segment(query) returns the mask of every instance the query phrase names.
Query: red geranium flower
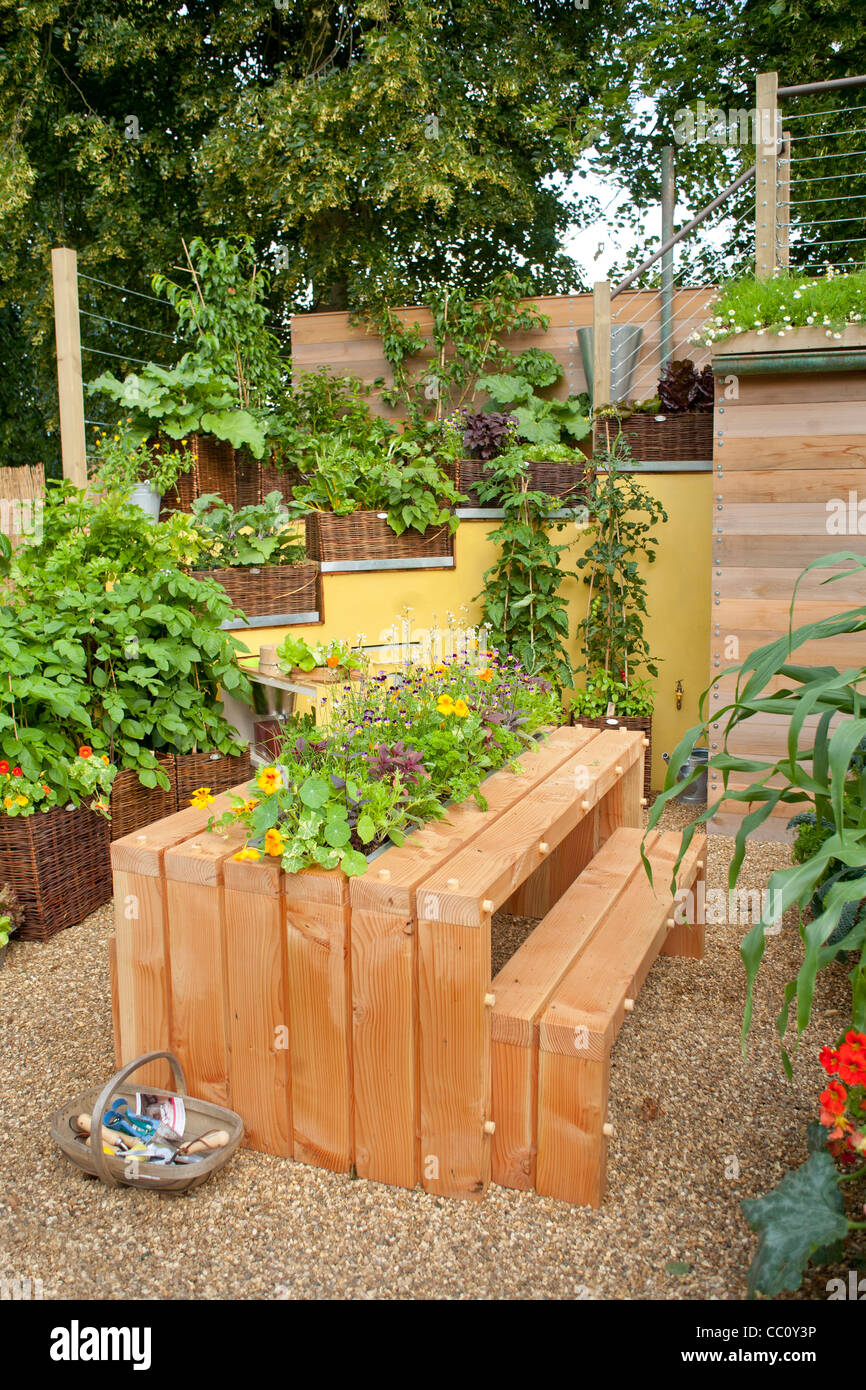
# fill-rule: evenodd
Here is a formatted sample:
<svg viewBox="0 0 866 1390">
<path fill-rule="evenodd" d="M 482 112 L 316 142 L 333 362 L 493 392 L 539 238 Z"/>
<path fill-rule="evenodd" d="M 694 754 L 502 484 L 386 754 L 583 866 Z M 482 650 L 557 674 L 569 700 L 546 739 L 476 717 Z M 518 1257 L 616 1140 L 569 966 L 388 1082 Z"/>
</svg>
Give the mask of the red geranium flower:
<svg viewBox="0 0 866 1390">
<path fill-rule="evenodd" d="M 10 769 L 8 761 L 2 760 L 0 763 L 0 774 L 8 774 Z"/>
<path fill-rule="evenodd" d="M 822 1092 L 819 1098 L 822 1108 L 832 1116 L 839 1116 L 845 1111 L 847 1100 L 847 1092 L 844 1086 L 838 1081 L 831 1081 L 827 1089 Z"/>
<path fill-rule="evenodd" d="M 820 1051 L 819 1058 L 820 1063 L 826 1072 L 832 1075 L 838 1070 L 839 1054 L 835 1049 L 826 1046 Z"/>
<path fill-rule="evenodd" d="M 839 1049 L 839 1057 L 837 1070 L 844 1081 L 851 1085 L 861 1085 L 866 1084 L 866 1036 L 850 1030 L 846 1035 L 846 1039 Z"/>
<path fill-rule="evenodd" d="M 17 766 L 13 768 L 12 773 L 13 776 L 19 777 L 23 776 L 21 768 Z"/>
</svg>

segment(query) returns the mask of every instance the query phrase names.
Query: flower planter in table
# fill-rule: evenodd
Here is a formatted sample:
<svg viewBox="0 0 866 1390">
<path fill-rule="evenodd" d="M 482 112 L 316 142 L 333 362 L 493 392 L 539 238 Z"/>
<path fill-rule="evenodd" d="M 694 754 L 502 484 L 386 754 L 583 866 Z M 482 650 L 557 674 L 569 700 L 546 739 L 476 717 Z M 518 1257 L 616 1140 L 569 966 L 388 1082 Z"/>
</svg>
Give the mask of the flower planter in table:
<svg viewBox="0 0 866 1390">
<path fill-rule="evenodd" d="M 449 568 L 454 566 L 454 538 L 448 524 L 430 527 L 423 532 L 408 529 L 398 536 L 389 525 L 386 514 L 372 511 L 362 511 L 343 516 L 328 512 L 313 512 L 306 515 L 306 547 L 308 556 L 319 561 L 323 572 L 372 570 L 382 568 Z"/>
<path fill-rule="evenodd" d="M 233 1107 L 243 1118 L 250 1147 L 338 1171 L 356 1170 L 362 1177 L 454 1197 L 480 1198 L 491 1177 L 491 1042 L 490 1038 L 491 916 L 497 909 L 542 913 L 557 900 L 616 826 L 640 824 L 642 740 L 638 734 L 565 727 L 523 757 L 519 775 L 503 768 L 485 782 L 486 811 L 472 801 L 450 808 L 446 819 L 426 825 L 401 846 L 382 849 L 359 878 L 313 868 L 288 876 L 275 860 L 236 861 L 243 831 L 206 832 L 207 822 L 228 801 L 179 813 L 112 845 L 116 909 L 115 1016 L 120 1060 L 163 1047 L 179 1055 L 195 1095 Z M 122 906 L 132 894 L 139 903 L 139 915 L 129 920 Z M 463 920 L 459 901 L 475 903 L 473 921 Z"/>
<path fill-rule="evenodd" d="M 111 897 L 111 873 L 109 855 L 109 821 L 99 814 L 84 806 L 68 810 L 62 807 L 24 817 L 0 816 L 0 880 L 11 886 L 23 909 L 23 922 L 17 934 L 19 940 L 47 940 L 61 930 L 76 925 Z"/>
</svg>

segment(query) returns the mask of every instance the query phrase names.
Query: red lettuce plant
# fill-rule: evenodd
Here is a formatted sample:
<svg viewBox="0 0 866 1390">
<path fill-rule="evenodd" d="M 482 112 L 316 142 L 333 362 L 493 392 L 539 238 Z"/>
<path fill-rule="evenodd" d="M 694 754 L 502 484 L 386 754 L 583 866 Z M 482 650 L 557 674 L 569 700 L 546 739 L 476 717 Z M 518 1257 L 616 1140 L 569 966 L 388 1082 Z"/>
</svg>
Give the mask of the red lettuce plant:
<svg viewBox="0 0 866 1390">
<path fill-rule="evenodd" d="M 713 409 L 714 393 L 714 381 L 711 368 L 707 366 L 700 373 L 690 359 L 669 361 L 659 381 L 658 393 L 662 414 L 677 414 L 691 412 L 704 412 Z"/>
<path fill-rule="evenodd" d="M 516 417 L 506 412 L 473 412 L 463 410 L 463 442 L 467 457 L 484 461 L 492 460 L 502 454 L 510 445 L 514 438 L 518 423 Z"/>
</svg>

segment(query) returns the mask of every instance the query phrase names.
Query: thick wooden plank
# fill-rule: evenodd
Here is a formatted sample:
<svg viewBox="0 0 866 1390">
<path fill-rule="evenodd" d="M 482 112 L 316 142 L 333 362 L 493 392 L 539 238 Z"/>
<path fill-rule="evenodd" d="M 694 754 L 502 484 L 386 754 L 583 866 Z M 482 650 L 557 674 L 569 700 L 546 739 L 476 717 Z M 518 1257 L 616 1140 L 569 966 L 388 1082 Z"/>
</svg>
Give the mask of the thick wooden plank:
<svg viewBox="0 0 866 1390">
<path fill-rule="evenodd" d="M 724 414 L 725 450 L 729 439 L 793 438 L 792 448 L 797 451 L 799 439 L 822 438 L 839 435 L 856 435 L 863 430 L 866 417 L 866 406 L 859 400 L 837 400 L 829 410 L 824 403 L 798 400 L 794 394 L 791 399 L 783 403 L 754 405 L 735 403 Z"/>
<path fill-rule="evenodd" d="M 259 1151 L 292 1157 L 292 1140 L 289 1062 L 290 1035 L 287 990 L 286 939 L 283 917 L 282 875 L 278 861 L 253 863 L 228 860 L 225 865 L 225 925 L 228 1001 L 228 1039 L 231 1104 L 244 1120 L 246 1145 Z"/>
<path fill-rule="evenodd" d="M 217 1104 L 230 1105 L 225 934 L 225 909 L 222 889 L 224 861 L 243 844 L 247 834 L 242 826 L 230 826 L 221 834 L 205 832 L 165 852 L 165 884 L 171 981 L 171 1047 L 184 1065 L 190 1094 Z"/>
<path fill-rule="evenodd" d="M 133 873 L 158 877 L 163 873 L 163 859 L 167 850 L 206 830 L 209 820 L 232 808 L 232 796 L 244 794 L 249 782 L 245 782 L 216 797 L 212 805 L 202 809 L 191 807 L 185 808 L 111 843 L 111 868 Z"/>
<path fill-rule="evenodd" d="M 679 835 L 664 834 L 649 853 L 655 884 L 644 877 L 634 877 L 606 925 L 596 932 L 572 969 L 566 974 L 540 1021 L 539 1044 L 537 1189 L 541 1194 L 584 1205 L 598 1206 L 604 1193 L 607 1146 L 606 1134 L 609 1051 L 625 1016 L 625 1000 L 636 996 L 650 966 L 664 943 L 673 904 L 667 883 L 678 851 Z M 693 842 L 678 875 L 678 885 L 690 887 L 697 872 L 698 850 Z"/>
<path fill-rule="evenodd" d="M 781 472 L 828 468 L 854 468 L 866 466 L 866 440 L 862 432 L 845 434 L 840 432 L 805 438 L 730 437 L 725 429 L 723 446 L 715 449 L 715 462 L 721 465 L 726 475 L 732 471 L 761 469 Z M 722 424 L 717 421 L 717 430 Z"/>
<path fill-rule="evenodd" d="M 116 966 L 115 1005 L 119 1021 L 121 1059 L 125 1063 L 147 1052 L 170 1049 L 170 995 L 171 981 L 166 926 L 164 882 L 158 877 L 115 869 L 113 874 Z M 165 1088 L 171 1087 L 171 1071 L 166 1062 L 156 1062 L 144 1067 L 139 1076 L 140 1083 Z"/>
<path fill-rule="evenodd" d="M 630 836 L 623 830 L 615 830 L 575 881 L 494 979 L 492 989 L 495 999 L 491 1017 L 492 1074 L 492 1116 L 496 1124 L 492 1155 L 492 1179 L 503 1186 L 530 1189 L 535 1185 L 537 1072 L 538 1068 L 538 1020 L 567 971 L 571 969 L 601 923 L 612 912 L 632 877 L 645 873 L 639 855 L 640 836 Z M 649 844 L 655 843 L 659 833 L 650 832 Z"/>
<path fill-rule="evenodd" d="M 756 565 L 749 567 L 727 567 L 713 573 L 713 589 L 718 590 L 722 599 L 783 601 L 790 604 L 795 585 L 801 574 L 800 568 L 778 568 L 760 567 Z M 864 589 L 863 571 L 827 583 L 828 576 L 844 573 L 851 565 L 812 572 L 801 581 L 797 590 L 798 599 L 825 601 L 836 611 L 862 601 Z"/>
<path fill-rule="evenodd" d="M 117 966 L 116 935 L 110 935 L 108 942 L 109 977 L 112 1003 L 112 1016 L 113 1048 L 115 1067 L 118 1071 L 122 1064 L 121 1032 L 119 998 L 117 984 Z"/>
<path fill-rule="evenodd" d="M 840 401 L 866 401 L 866 372 L 821 371 L 813 374 L 795 373 L 776 373 L 741 375 L 737 378 L 737 398 L 732 400 L 724 394 L 723 377 L 717 380 L 716 398 L 725 413 L 742 405 L 788 404 L 793 398 L 800 403 L 821 402 L 831 406 Z"/>
<path fill-rule="evenodd" d="M 346 880 L 342 875 L 342 904 L 312 900 L 304 873 L 284 876 L 287 977 L 293 1141 L 295 1159 L 336 1171 L 348 1171 L 353 1161 L 352 1115 L 350 913 Z"/>
<path fill-rule="evenodd" d="M 716 480 L 718 492 L 721 496 L 726 510 L 732 504 L 760 503 L 777 505 L 782 496 L 787 503 L 807 503 L 824 507 L 825 524 L 830 514 L 825 505 L 831 500 L 842 499 L 847 506 L 849 492 L 862 490 L 866 471 L 864 467 L 831 466 L 818 469 L 803 466 L 786 470 L 783 487 L 773 471 L 760 468 L 731 472 Z"/>
<path fill-rule="evenodd" d="M 789 568 L 793 565 L 802 568 L 813 560 L 837 551 L 846 551 L 866 556 L 866 536 L 852 535 L 836 538 L 817 532 L 811 535 L 792 533 L 759 535 L 755 532 L 737 534 L 728 528 L 726 521 L 714 522 L 713 545 L 713 569 L 726 566 L 741 567 L 760 565 L 766 568 Z M 721 527 L 722 534 L 716 534 L 716 527 Z"/>
</svg>

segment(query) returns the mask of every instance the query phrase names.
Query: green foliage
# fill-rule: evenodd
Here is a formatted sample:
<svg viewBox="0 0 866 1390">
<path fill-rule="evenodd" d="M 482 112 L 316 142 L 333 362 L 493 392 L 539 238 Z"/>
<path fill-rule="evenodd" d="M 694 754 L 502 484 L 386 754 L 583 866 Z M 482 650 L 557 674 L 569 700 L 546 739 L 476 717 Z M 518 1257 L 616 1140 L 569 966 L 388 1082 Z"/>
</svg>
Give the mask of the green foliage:
<svg viewBox="0 0 866 1390">
<path fill-rule="evenodd" d="M 237 408 L 236 386 L 230 377 L 202 364 L 196 364 L 188 353 L 174 368 L 168 369 L 149 363 L 136 373 L 129 373 L 122 382 L 110 372 L 105 372 L 88 386 L 89 393 L 106 395 L 128 416 L 128 435 L 137 444 L 161 432 L 177 441 L 196 433 L 210 434 L 236 448 L 247 447 L 259 460 L 265 452 L 266 424 L 255 411 Z"/>
<path fill-rule="evenodd" d="M 241 699 L 249 699 L 249 683 L 234 661 L 241 644 L 219 627 L 235 611 L 217 585 L 195 581 L 177 567 L 175 556 L 187 543 L 186 534 L 173 524 L 152 526 L 117 493 L 95 500 L 68 485 L 50 490 L 43 510 L 43 541 L 39 547 L 20 547 L 13 562 L 14 599 L 0 610 L 0 658 L 8 675 L 8 689 L 0 693 L 0 744 L 34 778 L 72 744 L 88 744 L 121 767 L 135 767 L 146 785 L 165 782 L 154 757 L 155 750 L 238 752 L 235 734 L 224 718 L 217 694 L 222 687 Z"/>
<path fill-rule="evenodd" d="M 565 645 L 569 629 L 567 604 L 558 591 L 564 579 L 574 573 L 561 566 L 560 557 L 574 543 L 556 544 L 550 537 L 551 530 L 561 532 L 573 517 L 554 517 L 560 502 L 547 494 L 530 489 L 523 449 L 514 447 L 490 463 L 487 478 L 477 486 L 481 504 L 493 499 L 504 511 L 504 520 L 488 537 L 500 548 L 497 559 L 484 575 L 484 588 L 481 594 L 483 622 L 489 627 L 489 640 L 494 649 L 513 654 L 530 674 L 548 678 L 558 689 L 572 684 L 572 669 Z"/>
<path fill-rule="evenodd" d="M 800 1285 L 805 1268 L 812 1258 L 821 1263 L 838 1258 L 848 1227 L 833 1158 L 825 1150 L 813 1152 L 800 1168 L 787 1172 L 775 1189 L 759 1198 L 743 1200 L 741 1206 L 748 1224 L 759 1233 L 758 1249 L 749 1272 L 748 1289 L 752 1297 L 758 1292 L 773 1298 L 785 1290 L 796 1290 Z"/>
<path fill-rule="evenodd" d="M 272 461 L 279 467 L 307 472 L 315 467 L 315 452 L 318 443 L 326 439 L 338 439 L 341 443 L 364 451 L 386 447 L 396 433 L 396 425 L 370 412 L 371 387 L 352 375 L 336 375 L 325 365 L 312 372 L 301 372 L 297 381 L 287 381 L 280 392 L 269 428 Z"/>
<path fill-rule="evenodd" d="M 140 483 L 147 483 L 162 496 L 169 491 L 181 475 L 191 469 L 193 462 L 192 453 L 187 449 L 172 449 L 163 442 L 142 440 L 137 441 L 124 433 L 106 433 L 97 437 L 97 446 L 92 466 L 99 488 L 108 491 L 128 491 Z"/>
<path fill-rule="evenodd" d="M 824 583 L 866 571 L 865 558 L 845 552 L 823 556 L 806 568 L 794 588 L 789 634 L 757 649 L 733 671 L 738 676 L 734 701 L 713 708 L 714 742 L 722 742 L 722 751 L 710 757 L 709 768 L 721 774 L 721 794 L 684 832 L 683 853 L 700 825 L 714 815 L 720 800 L 749 802 L 754 808 L 740 820 L 728 883 L 734 889 L 746 852 L 746 837 L 761 826 L 776 806 L 810 802 L 816 825 L 833 829 L 820 837 L 809 857 L 771 875 L 768 886 L 774 910 L 804 909 L 818 896 L 820 911 L 800 928 L 804 956 L 795 980 L 787 983 L 777 1019 L 779 1038 L 784 1039 L 794 1001 L 798 1037 L 810 1019 L 817 972 L 845 952 L 851 952 L 852 1025 L 866 1030 L 866 914 L 857 912 L 850 928 L 840 933 L 848 903 L 857 905 L 864 897 L 866 858 L 866 664 L 843 671 L 831 666 L 809 666 L 798 663 L 794 654 L 803 644 L 866 631 L 866 605 L 793 628 L 793 612 L 802 576 L 820 569 L 835 569 Z M 730 735 L 752 717 L 769 714 L 788 722 L 787 754 L 774 761 L 740 757 L 728 751 Z M 710 687 L 701 698 L 702 722 L 686 733 L 670 758 L 664 791 L 651 808 L 650 827 L 657 823 L 667 801 L 695 779 L 697 769 L 677 784 L 677 774 L 697 744 L 708 741 Z M 749 984 L 743 1028 L 744 1041 L 751 1021 L 754 986 L 763 956 L 768 920 L 759 921 L 740 944 Z M 748 775 L 749 786 L 734 791 L 727 786 L 731 774 Z M 817 717 L 815 733 L 802 745 L 806 718 Z M 790 1059 L 783 1047 L 783 1062 L 790 1075 Z"/>
<path fill-rule="evenodd" d="M 619 717 L 647 717 L 652 714 L 654 705 L 654 691 L 648 682 L 633 677 L 628 684 L 600 668 L 596 668 L 588 674 L 584 689 L 575 689 L 571 707 L 574 716 L 597 718 L 604 716 L 611 704 Z"/>
<path fill-rule="evenodd" d="M 270 278 L 266 270 L 257 264 L 252 240 L 249 236 L 231 240 L 219 237 L 211 246 L 200 237 L 193 238 L 188 249 L 184 242 L 189 278 L 181 285 L 160 274 L 152 276 L 155 293 L 165 295 L 176 314 L 178 336 L 195 342 L 190 357 L 193 364 L 211 368 L 216 374 L 236 379 L 238 403 L 246 410 L 255 405 L 264 409 L 279 389 L 283 377 L 279 340 L 266 326 L 267 313 L 266 300 Z"/>
<path fill-rule="evenodd" d="M 561 376 L 561 370 L 554 360 L 555 374 L 534 371 L 537 358 L 531 358 L 524 373 L 523 354 L 513 365 L 510 373 L 481 376 L 477 384 L 478 390 L 486 392 L 495 403 L 518 420 L 518 438 L 536 445 L 559 445 L 567 440 L 573 444 L 586 437 L 591 428 L 590 420 L 584 412 L 581 397 L 571 396 L 566 400 L 542 398 L 535 390 L 536 385 L 549 385 Z"/>
<path fill-rule="evenodd" d="M 451 509 L 463 500 L 449 476 L 430 454 L 406 438 L 395 439 L 386 454 L 358 449 L 334 436 L 327 436 L 315 442 L 315 468 L 293 492 L 293 513 L 298 516 L 310 511 L 331 511 L 338 515 L 347 515 L 359 510 L 386 511 L 388 523 L 397 535 L 411 528 L 422 532 L 430 526 L 447 526 L 452 533 L 459 524 Z"/>
<path fill-rule="evenodd" d="M 280 492 L 273 491 L 259 504 L 251 504 L 236 510 L 218 494 L 204 494 L 192 502 L 192 528 L 202 553 L 215 568 L 245 566 L 290 565 L 303 561 L 306 547 L 296 534 Z"/>
<path fill-rule="evenodd" d="M 847 274 L 829 273 L 822 277 L 809 277 L 792 273 L 779 274 L 770 279 L 758 280 L 751 276 L 725 285 L 713 306 L 713 315 L 700 335 L 706 343 L 715 343 L 736 334 L 755 330 L 779 338 L 798 327 L 814 327 L 822 329 L 830 341 L 847 325 L 866 323 L 866 270 Z"/>
<path fill-rule="evenodd" d="M 588 588 L 586 617 L 578 623 L 578 635 L 583 641 L 585 656 L 583 668 L 590 676 L 602 671 L 630 688 L 641 667 L 654 677 L 658 672 L 644 635 L 647 585 L 640 564 L 654 562 L 658 540 L 653 533 L 658 524 L 668 521 L 662 504 L 630 473 L 623 471 L 621 464 L 631 461 L 620 432 L 594 456 L 595 471 L 589 483 L 588 495 L 591 541 L 576 563 Z"/>
<path fill-rule="evenodd" d="M 327 644 L 319 643 L 312 647 L 302 638 L 288 633 L 277 650 L 277 655 L 280 666 L 287 674 L 296 668 L 308 673 L 319 667 L 329 667 L 341 672 L 364 670 L 365 662 L 362 653 L 354 650 L 346 643 L 338 639 L 333 639 Z"/>
</svg>

